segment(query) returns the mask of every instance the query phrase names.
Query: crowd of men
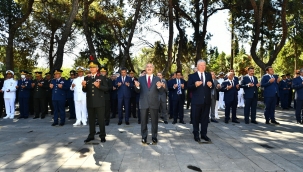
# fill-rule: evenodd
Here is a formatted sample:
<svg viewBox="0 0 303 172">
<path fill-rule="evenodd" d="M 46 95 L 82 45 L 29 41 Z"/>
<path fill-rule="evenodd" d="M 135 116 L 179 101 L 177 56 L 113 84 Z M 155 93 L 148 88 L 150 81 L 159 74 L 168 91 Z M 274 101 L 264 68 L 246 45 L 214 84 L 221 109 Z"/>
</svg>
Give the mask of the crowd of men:
<svg viewBox="0 0 303 172">
<path fill-rule="evenodd" d="M 188 81 L 183 80 L 182 71 L 175 71 L 167 81 L 159 71 L 155 76 L 154 66 L 150 63 L 146 64 L 145 70 L 141 71 L 138 79 L 133 71 L 129 71 L 125 68 L 121 68 L 119 73 L 112 73 L 109 77 L 107 68 L 91 57 L 88 63 L 89 70 L 80 66 L 70 72 L 70 79 L 61 78 L 62 70 L 56 69 L 53 74 L 47 73 L 43 77 L 42 72 L 35 72 L 35 80 L 28 71 L 20 71 L 20 77 L 19 81 L 14 80 L 14 71 L 6 70 L 6 78 L 0 81 L 1 94 L 0 107 L 5 104 L 5 119 L 14 119 L 15 111 L 15 102 L 19 102 L 19 114 L 18 119 L 26 119 L 33 115 L 33 119 L 39 118 L 44 119 L 49 112 L 54 116 L 52 126 L 61 126 L 65 125 L 66 114 L 65 109 L 69 107 L 69 119 L 76 119 L 73 126 L 89 124 L 89 134 L 85 142 L 93 140 L 96 133 L 95 127 L 99 124 L 101 143 L 106 141 L 105 126 L 109 125 L 111 119 L 118 117 L 118 125 L 124 123 L 130 126 L 130 117 L 137 118 L 137 122 L 141 125 L 142 143 L 146 143 L 148 134 L 147 123 L 151 119 L 152 142 L 157 143 L 157 137 L 159 117 L 163 120 L 163 124 L 168 124 L 168 119 L 172 119 L 172 124 L 186 124 L 184 120 L 184 104 L 190 111 L 190 122 L 193 126 L 194 140 L 199 142 L 200 140 L 211 141 L 207 136 L 207 127 L 210 122 L 218 123 L 218 109 L 225 110 L 224 122 L 240 123 L 236 113 L 238 109 L 244 107 L 244 124 L 252 123 L 257 124 L 256 115 L 258 100 L 259 86 L 262 89 L 265 107 L 264 111 L 265 123 L 279 124 L 275 118 L 275 109 L 280 100 L 282 109 L 289 109 L 293 99 L 295 99 L 295 112 L 297 123 L 302 124 L 303 86 L 303 70 L 302 68 L 292 80 L 289 74 L 280 77 L 274 73 L 274 69 L 270 66 L 266 68 L 266 73 L 260 80 L 255 76 L 253 67 L 248 67 L 246 75 L 238 78 L 232 69 L 226 74 L 221 72 L 218 76 L 213 72 L 206 72 L 206 62 L 202 60 L 198 61 L 193 73 L 188 76 Z M 296 94 L 293 98 L 293 89 Z"/>
</svg>

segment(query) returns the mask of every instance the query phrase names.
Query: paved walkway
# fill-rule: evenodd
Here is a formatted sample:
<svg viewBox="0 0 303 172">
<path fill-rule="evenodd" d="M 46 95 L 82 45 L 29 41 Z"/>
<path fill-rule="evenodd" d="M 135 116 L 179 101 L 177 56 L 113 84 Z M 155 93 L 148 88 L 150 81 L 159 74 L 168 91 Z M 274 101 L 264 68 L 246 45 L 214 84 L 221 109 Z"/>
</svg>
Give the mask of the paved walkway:
<svg viewBox="0 0 303 172">
<path fill-rule="evenodd" d="M 208 130 L 208 135 L 213 141 L 209 144 L 200 144 L 194 141 L 190 124 L 188 110 L 186 111 L 185 125 L 178 124 L 174 125 L 169 120 L 169 124 L 159 123 L 158 145 L 145 145 L 141 144 L 140 128 L 135 119 L 131 118 L 131 125 L 117 125 L 117 119 L 111 120 L 110 126 L 106 127 L 107 134 L 106 143 L 100 143 L 100 139 L 96 136 L 94 142 L 87 144 L 83 142 L 86 138 L 88 133 L 88 126 L 73 127 L 74 120 L 66 122 L 64 127 L 51 127 L 51 115 L 44 119 L 35 119 L 8 120 L 0 119 L 0 171 L 8 172 L 13 171 L 42 171 L 48 172 L 57 171 L 76 171 L 80 172 L 101 171 L 128 171 L 133 172 L 150 171 L 154 172 L 159 171 L 171 172 L 186 171 L 190 172 L 199 171 L 288 171 L 303 171 L 303 126 L 295 124 L 294 111 L 276 111 L 277 120 L 282 125 L 266 125 L 261 111 L 258 111 L 257 118 L 258 124 L 245 124 L 243 120 L 243 109 L 239 109 L 238 114 L 241 124 L 224 124 L 223 111 L 220 111 L 220 123 L 210 123 Z M 147 140 L 151 143 L 151 135 Z"/>
</svg>

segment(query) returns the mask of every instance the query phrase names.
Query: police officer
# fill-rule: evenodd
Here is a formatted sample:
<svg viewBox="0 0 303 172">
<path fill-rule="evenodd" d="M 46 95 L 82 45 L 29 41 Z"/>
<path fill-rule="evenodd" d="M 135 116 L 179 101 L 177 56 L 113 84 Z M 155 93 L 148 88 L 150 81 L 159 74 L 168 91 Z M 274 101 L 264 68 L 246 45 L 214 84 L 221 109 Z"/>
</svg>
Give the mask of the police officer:
<svg viewBox="0 0 303 172">
<path fill-rule="evenodd" d="M 74 98 L 74 91 L 70 89 L 68 89 L 67 94 L 67 101 L 68 103 L 70 116 L 69 119 L 76 119 L 75 109 Z M 69 88 L 70 88 L 75 77 L 75 73 L 77 73 L 73 70 L 71 70 L 70 73 L 70 79 L 69 77 L 67 81 L 68 87 Z"/>
<path fill-rule="evenodd" d="M 51 111 L 51 115 L 55 114 L 54 113 L 54 109 L 52 103 L 52 91 L 49 86 L 51 82 L 51 75 L 50 73 L 46 73 L 45 76 L 44 82 L 46 83 L 47 87 L 45 89 L 45 97 L 46 95 L 45 102 L 45 110 L 44 114 L 47 115 L 48 113 L 48 106 L 50 107 Z"/>
<path fill-rule="evenodd" d="M 44 119 L 45 117 L 45 100 L 46 96 L 45 94 L 45 90 L 48 86 L 47 87 L 47 83 L 42 77 L 42 72 L 38 71 L 34 73 L 36 74 L 35 75 L 36 79 L 33 81 L 31 85 L 34 91 L 34 96 L 33 94 L 34 99 L 35 113 L 35 115 L 33 119 L 36 119 L 40 117 L 40 113 L 41 115 L 41 119 Z"/>
<path fill-rule="evenodd" d="M 85 143 L 90 142 L 88 141 L 94 140 L 94 136 L 96 132 L 95 127 L 95 121 L 97 115 L 100 130 L 99 137 L 101 138 L 101 142 L 106 142 L 105 135 L 106 137 L 105 128 L 105 122 L 104 118 L 105 114 L 105 92 L 108 91 L 108 86 L 106 81 L 106 77 L 103 76 L 98 73 L 99 65 L 100 65 L 98 61 L 97 61 L 91 56 L 89 61 L 89 65 L 90 71 L 91 72 L 90 76 L 85 77 L 83 82 L 82 83 L 82 89 L 85 93 L 86 91 L 87 105 L 89 124 L 89 134 L 86 140 L 84 140 Z"/>
<path fill-rule="evenodd" d="M 26 78 L 27 71 L 22 70 L 21 72 L 20 70 L 21 78 L 18 82 L 16 88 L 17 89 L 19 93 L 18 92 L 19 108 L 20 114 L 18 118 L 19 119 L 20 119 L 22 118 L 27 119 L 29 115 L 29 102 L 31 87 L 31 81 L 27 79 Z"/>
<path fill-rule="evenodd" d="M 101 67 L 101 68 L 100 72 L 102 76 L 106 77 L 106 81 L 108 85 L 109 90 L 105 92 L 105 120 L 105 125 L 108 126 L 110 121 L 110 111 L 111 99 L 110 99 L 111 97 L 110 92 L 112 91 L 112 87 L 113 87 L 111 79 L 107 78 L 107 68 L 105 67 Z"/>
<path fill-rule="evenodd" d="M 50 87 L 52 90 L 52 98 L 54 109 L 54 121 L 52 125 L 53 126 L 59 125 L 62 126 L 65 124 L 65 109 L 66 93 L 69 88 L 68 85 L 67 81 L 60 77 L 63 71 L 59 69 L 56 69 L 54 73 L 55 74 L 55 78 L 51 81 Z M 60 112 L 60 125 L 58 119 L 58 115 Z"/>
</svg>

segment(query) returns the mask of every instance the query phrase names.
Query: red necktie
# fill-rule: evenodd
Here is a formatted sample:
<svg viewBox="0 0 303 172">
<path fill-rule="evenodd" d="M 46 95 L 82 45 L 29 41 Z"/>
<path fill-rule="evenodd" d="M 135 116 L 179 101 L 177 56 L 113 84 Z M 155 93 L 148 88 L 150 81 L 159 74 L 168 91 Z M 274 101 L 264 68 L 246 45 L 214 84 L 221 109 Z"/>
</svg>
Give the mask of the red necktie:
<svg viewBox="0 0 303 172">
<path fill-rule="evenodd" d="M 150 76 L 148 76 L 148 88 L 150 88 L 151 84 Z"/>
</svg>

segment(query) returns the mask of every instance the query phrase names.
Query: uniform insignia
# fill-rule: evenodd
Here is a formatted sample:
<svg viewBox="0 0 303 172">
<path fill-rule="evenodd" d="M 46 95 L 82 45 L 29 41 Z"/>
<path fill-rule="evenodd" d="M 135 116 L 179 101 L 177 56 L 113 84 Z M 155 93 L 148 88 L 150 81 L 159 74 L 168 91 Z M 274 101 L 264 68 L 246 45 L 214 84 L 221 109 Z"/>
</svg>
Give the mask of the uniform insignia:
<svg viewBox="0 0 303 172">
<path fill-rule="evenodd" d="M 99 82 L 102 80 L 98 79 L 95 81 Z"/>
<path fill-rule="evenodd" d="M 64 81 L 61 81 L 60 84 L 64 84 Z"/>
</svg>

